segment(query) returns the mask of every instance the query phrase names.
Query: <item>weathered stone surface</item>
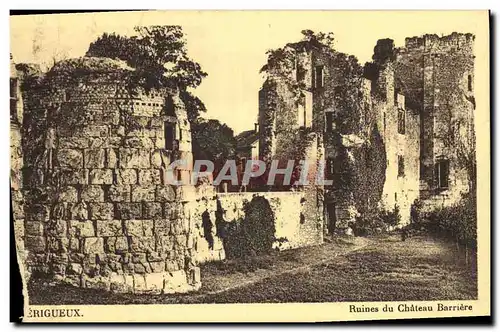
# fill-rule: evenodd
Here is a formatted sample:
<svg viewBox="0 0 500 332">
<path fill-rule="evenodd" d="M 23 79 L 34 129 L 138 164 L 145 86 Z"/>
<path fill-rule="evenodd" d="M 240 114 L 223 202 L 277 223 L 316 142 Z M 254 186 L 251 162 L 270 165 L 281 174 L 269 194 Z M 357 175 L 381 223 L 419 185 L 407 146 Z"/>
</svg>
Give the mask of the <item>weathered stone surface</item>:
<svg viewBox="0 0 500 332">
<path fill-rule="evenodd" d="M 201 282 L 201 274 L 200 269 L 199 267 L 195 267 L 188 271 L 188 283 L 192 285 L 200 284 Z"/>
<path fill-rule="evenodd" d="M 163 202 L 171 202 L 175 200 L 175 191 L 173 187 L 168 185 L 164 186 L 163 185 L 159 185 L 157 186 L 156 187 L 156 201 Z"/>
<path fill-rule="evenodd" d="M 113 170 L 111 169 L 91 169 L 89 175 L 89 183 L 92 184 L 112 184 L 113 182 Z"/>
<path fill-rule="evenodd" d="M 155 187 L 153 186 L 145 186 L 135 185 L 137 186 L 132 186 L 131 191 L 131 198 L 132 202 L 140 202 L 144 201 L 145 202 L 154 201 L 155 199 Z"/>
<path fill-rule="evenodd" d="M 131 219 L 142 218 L 142 204 L 140 203 L 116 203 L 116 213 L 117 219 Z"/>
<path fill-rule="evenodd" d="M 146 236 L 142 237 L 132 236 L 134 237 L 130 237 L 130 248 L 132 252 L 141 253 L 145 253 L 155 251 L 155 238 L 151 236 Z"/>
<path fill-rule="evenodd" d="M 88 219 L 88 207 L 87 203 L 83 202 L 78 202 L 80 203 L 75 203 L 70 205 L 69 210 L 71 219 L 81 220 L 85 220 Z"/>
<path fill-rule="evenodd" d="M 118 236 L 122 236 L 124 232 L 123 233 L 122 221 L 120 220 L 99 220 L 96 222 L 96 226 L 97 236 L 101 237 Z"/>
<path fill-rule="evenodd" d="M 160 170 L 158 169 L 142 169 L 144 170 L 139 170 L 139 184 L 142 185 L 160 185 L 161 183 L 161 179 Z"/>
<path fill-rule="evenodd" d="M 111 290 L 110 289 L 110 283 L 109 278 L 98 276 L 90 278 L 90 277 L 83 276 L 83 282 L 85 288 L 107 291 Z"/>
<path fill-rule="evenodd" d="M 28 210 L 26 214 L 26 218 L 27 220 L 38 221 L 48 221 L 50 215 L 49 211 L 49 207 L 47 205 L 36 204 L 32 205 L 31 205 L 29 210 Z"/>
<path fill-rule="evenodd" d="M 91 125 L 83 128 L 81 132 L 82 136 L 97 137 L 104 137 L 108 136 L 109 128 L 108 126 L 104 125 Z"/>
<path fill-rule="evenodd" d="M 75 263 L 70 263 L 67 268 L 66 273 L 70 275 L 81 275 L 83 272 L 83 268 L 81 264 Z"/>
<path fill-rule="evenodd" d="M 108 237 L 106 240 L 106 251 L 110 253 L 115 253 L 119 254 L 126 253 L 129 251 L 129 246 L 127 238 L 124 236 L 120 236 L 116 237 Z"/>
<path fill-rule="evenodd" d="M 108 199 L 113 202 L 130 202 L 131 196 L 131 190 L 130 186 L 126 185 L 119 185 L 117 186 L 110 186 L 109 190 L 108 191 Z"/>
<path fill-rule="evenodd" d="M 39 236 L 26 236 L 25 239 L 25 246 L 31 251 L 36 253 L 40 253 L 45 252 L 46 246 L 46 241 L 45 237 Z"/>
<path fill-rule="evenodd" d="M 162 292 L 164 285 L 164 274 L 160 272 L 158 273 L 149 273 L 145 275 L 145 279 L 146 287 L 149 293 L 155 294 L 159 294 Z"/>
<path fill-rule="evenodd" d="M 67 228 L 67 221 L 61 220 L 54 220 L 47 223 L 46 230 L 47 235 L 53 236 L 53 237 L 57 238 L 64 237 L 66 236 Z"/>
<path fill-rule="evenodd" d="M 150 155 L 149 150 L 136 149 L 128 148 L 120 148 L 119 151 L 120 168 L 128 169 L 135 168 L 141 169 L 142 168 L 150 168 Z"/>
<path fill-rule="evenodd" d="M 56 154 L 58 163 L 60 167 L 64 168 L 75 169 L 81 168 L 83 165 L 83 155 L 81 151 L 76 149 L 58 149 Z"/>
<path fill-rule="evenodd" d="M 31 236 L 42 236 L 44 232 L 44 223 L 40 221 L 26 221 L 25 224 L 25 234 Z"/>
<path fill-rule="evenodd" d="M 114 218 L 114 207 L 113 203 L 89 203 L 90 219 L 95 220 L 110 220 Z"/>
<path fill-rule="evenodd" d="M 61 174 L 62 183 L 65 184 L 69 185 L 80 184 L 88 184 L 88 170 L 86 169 L 79 169 L 81 170 L 77 170 L 65 171 L 65 172 Z"/>
<path fill-rule="evenodd" d="M 163 149 L 158 149 L 153 152 L 151 157 L 151 161 L 152 167 L 157 168 L 164 168 L 168 167 L 169 164 L 170 166 L 170 161 L 171 159 L 169 153 Z"/>
<path fill-rule="evenodd" d="M 144 218 L 149 219 L 153 219 L 162 218 L 163 213 L 162 204 L 158 202 L 145 202 L 144 205 Z"/>
<path fill-rule="evenodd" d="M 91 202 L 103 202 L 104 200 L 104 192 L 102 187 L 98 185 L 83 185 L 82 188 L 81 193 L 81 197 L 82 201 Z"/>
<path fill-rule="evenodd" d="M 135 169 L 125 169 L 121 170 L 115 170 L 116 177 L 117 183 L 118 185 L 137 184 L 137 170 Z"/>
<path fill-rule="evenodd" d="M 163 293 L 168 294 L 179 292 L 185 292 L 186 288 L 187 280 L 185 271 L 172 271 L 174 272 L 169 272 L 165 273 L 165 279 Z"/>
<path fill-rule="evenodd" d="M 168 219 L 164 218 L 160 218 L 158 219 L 154 219 L 154 234 L 158 236 L 166 235 L 170 235 L 171 221 Z"/>
<path fill-rule="evenodd" d="M 117 168 L 118 164 L 118 155 L 117 150 L 112 148 L 108 148 L 107 150 L 106 148 L 106 168 L 108 168 L 112 169 Z"/>
<path fill-rule="evenodd" d="M 167 253 L 173 250 L 175 239 L 173 236 L 165 235 L 156 235 L 156 244 L 157 252 L 160 253 Z"/>
<path fill-rule="evenodd" d="M 85 168 L 93 169 L 97 168 L 97 169 L 106 167 L 105 166 L 105 159 L 106 155 L 104 149 L 87 149 L 84 151 L 85 159 Z"/>
<path fill-rule="evenodd" d="M 61 149 L 83 149 L 88 147 L 89 145 L 89 138 L 87 137 L 65 137 L 60 139 L 59 138 L 58 147 Z"/>
<path fill-rule="evenodd" d="M 125 139 L 124 145 L 126 148 L 147 149 L 152 149 L 154 145 L 152 140 L 148 137 L 129 137 Z"/>
<path fill-rule="evenodd" d="M 153 234 L 153 227 L 154 223 L 153 220 L 125 220 L 124 223 L 125 234 L 128 236 L 152 236 Z"/>
<path fill-rule="evenodd" d="M 86 220 L 70 220 L 69 223 L 69 227 L 68 232 L 70 236 L 78 238 L 90 237 L 94 237 L 95 235 L 95 231 L 94 226 L 92 221 Z"/>
<path fill-rule="evenodd" d="M 58 202 L 71 202 L 73 203 L 78 201 L 78 193 L 76 188 L 72 186 L 64 186 L 59 192 Z"/>
<path fill-rule="evenodd" d="M 88 237 L 84 239 L 83 252 L 85 254 L 89 254 L 104 253 L 104 242 L 103 238 L 95 237 Z"/>
</svg>

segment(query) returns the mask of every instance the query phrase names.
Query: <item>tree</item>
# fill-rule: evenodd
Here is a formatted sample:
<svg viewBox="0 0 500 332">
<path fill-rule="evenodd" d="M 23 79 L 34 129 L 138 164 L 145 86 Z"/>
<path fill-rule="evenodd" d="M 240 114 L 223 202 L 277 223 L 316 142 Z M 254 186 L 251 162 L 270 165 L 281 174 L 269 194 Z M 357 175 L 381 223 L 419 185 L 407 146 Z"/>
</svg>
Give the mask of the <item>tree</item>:
<svg viewBox="0 0 500 332">
<path fill-rule="evenodd" d="M 187 54 L 186 42 L 181 26 L 151 26 L 149 27 L 135 27 L 136 36 L 127 37 L 112 33 L 112 34 L 105 33 L 90 45 L 86 55 L 90 57 L 104 57 L 123 60 L 130 66 L 136 69 L 131 83 L 132 87 L 138 86 L 147 90 L 168 87 L 177 87 L 180 92 L 180 97 L 186 106 L 190 121 L 196 119 L 200 113 L 206 111 L 205 104 L 189 90 L 198 87 L 207 75 L 201 68 L 200 64 L 189 58 Z"/>
<path fill-rule="evenodd" d="M 213 119 L 206 120 L 202 118 L 199 118 L 192 123 L 191 127 L 193 146 L 193 156 L 195 160 L 209 160 L 215 163 L 215 172 L 217 172 L 224 164 L 227 160 L 234 158 L 236 149 L 236 139 L 235 141 L 233 130 L 225 124 Z"/>
</svg>

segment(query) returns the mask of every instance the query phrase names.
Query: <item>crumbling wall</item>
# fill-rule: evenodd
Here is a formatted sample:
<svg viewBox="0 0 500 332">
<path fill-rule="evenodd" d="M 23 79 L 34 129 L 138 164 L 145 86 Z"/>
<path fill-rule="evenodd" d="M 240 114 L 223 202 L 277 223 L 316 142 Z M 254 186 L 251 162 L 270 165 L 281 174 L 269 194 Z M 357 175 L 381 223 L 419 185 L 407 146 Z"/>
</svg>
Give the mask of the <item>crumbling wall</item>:
<svg viewBox="0 0 500 332">
<path fill-rule="evenodd" d="M 275 230 L 274 234 L 270 234 L 274 239 L 272 247 L 281 250 L 319 244 L 323 242 L 323 236 L 322 223 L 318 224 L 317 205 L 316 196 L 311 196 L 306 192 L 246 192 L 244 193 L 236 193 L 218 194 L 217 198 L 220 217 L 220 221 L 227 223 L 226 227 L 231 227 L 231 225 L 245 223 L 246 214 L 245 207 L 252 203 L 257 198 L 262 198 L 267 201 L 272 212 Z M 228 249 L 232 251 L 232 248 L 226 248 L 226 255 Z"/>
<path fill-rule="evenodd" d="M 130 75 L 134 71 L 122 62 L 98 58 L 82 58 L 60 62 L 43 77 L 25 88 L 24 92 L 26 112 L 23 151 L 29 162 L 26 167 L 27 208 L 25 226 L 25 240 L 28 253 L 27 264 L 33 275 L 59 280 L 79 287 L 109 290 L 118 292 L 155 293 L 184 292 L 200 288 L 200 276 L 193 247 L 194 229 L 186 207 L 190 198 L 190 185 L 175 187 L 168 183 L 166 168 L 172 161 L 191 154 L 189 125 L 183 105 L 175 91 L 146 91 L 130 86 Z M 175 123 L 177 130 L 173 150 L 166 150 L 164 127 Z M 190 164 L 174 171 L 174 179 L 182 179 L 190 175 Z M 167 99 L 170 94 L 174 103 L 175 115 L 165 113 Z"/>
<path fill-rule="evenodd" d="M 397 51 L 396 70 L 397 83 L 413 109 L 421 112 L 421 195 L 424 200 L 429 199 L 434 202 L 429 205 L 451 205 L 460 200 L 461 194 L 469 191 L 475 175 L 471 166 L 463 164 L 473 163 L 475 145 L 473 112 L 475 108 L 474 93 L 474 55 L 473 50 L 474 36 L 470 34 L 454 33 L 446 36 L 428 35 L 406 39 L 405 46 Z M 435 166 L 436 162 L 444 159 L 450 161 L 449 170 L 449 188 L 438 188 L 437 177 Z M 465 161 L 462 152 L 468 155 Z"/>
</svg>

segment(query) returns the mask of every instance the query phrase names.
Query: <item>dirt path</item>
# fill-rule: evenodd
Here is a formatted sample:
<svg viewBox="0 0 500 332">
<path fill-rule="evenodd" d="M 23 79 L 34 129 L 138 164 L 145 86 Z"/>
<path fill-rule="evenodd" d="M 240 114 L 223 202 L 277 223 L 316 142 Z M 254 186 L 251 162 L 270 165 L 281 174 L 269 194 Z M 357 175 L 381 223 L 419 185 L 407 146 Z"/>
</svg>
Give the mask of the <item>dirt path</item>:
<svg viewBox="0 0 500 332">
<path fill-rule="evenodd" d="M 255 260 L 249 264 L 261 266 L 265 266 L 265 268 L 259 268 L 252 272 L 240 273 L 242 272 L 230 273 L 217 271 L 209 267 L 202 268 L 203 287 L 197 297 L 209 295 L 213 295 L 238 288 L 249 286 L 270 277 L 276 277 L 286 273 L 296 273 L 308 271 L 313 266 L 332 262 L 337 256 L 361 250 L 373 242 L 372 240 L 365 238 L 338 238 L 329 243 L 323 245 L 293 250 L 286 252 L 282 252 L 269 260 L 265 258 Z M 236 266 L 238 263 L 241 270 L 242 265 L 248 264 L 247 262 L 233 262 Z"/>
</svg>

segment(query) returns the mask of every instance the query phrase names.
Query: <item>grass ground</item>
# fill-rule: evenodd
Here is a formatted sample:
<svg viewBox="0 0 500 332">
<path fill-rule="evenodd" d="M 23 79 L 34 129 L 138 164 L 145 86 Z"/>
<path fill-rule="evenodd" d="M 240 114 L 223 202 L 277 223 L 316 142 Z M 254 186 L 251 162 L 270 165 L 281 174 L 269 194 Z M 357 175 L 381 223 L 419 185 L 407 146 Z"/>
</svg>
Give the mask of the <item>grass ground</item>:
<svg viewBox="0 0 500 332">
<path fill-rule="evenodd" d="M 456 253 L 454 246 L 431 238 L 415 237 L 403 242 L 397 236 L 382 236 L 374 238 L 337 238 L 320 246 L 304 248 L 276 253 L 269 256 L 251 258 L 244 261 L 234 261 L 209 263 L 202 266 L 202 288 L 196 293 L 173 295 L 148 295 L 116 294 L 67 286 L 50 286 L 34 283 L 29 284 L 30 304 L 73 304 L 210 303 L 295 302 L 377 301 L 420 300 L 446 300 L 473 299 L 477 297 L 476 270 L 470 266 L 466 266 Z"/>
</svg>

